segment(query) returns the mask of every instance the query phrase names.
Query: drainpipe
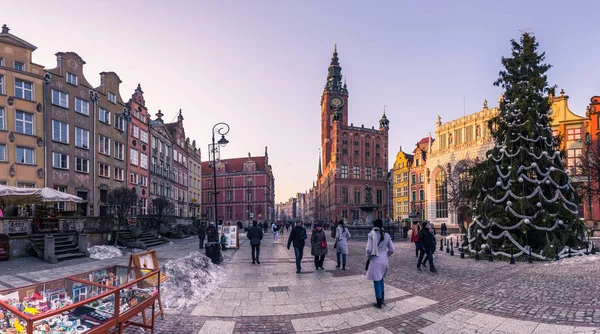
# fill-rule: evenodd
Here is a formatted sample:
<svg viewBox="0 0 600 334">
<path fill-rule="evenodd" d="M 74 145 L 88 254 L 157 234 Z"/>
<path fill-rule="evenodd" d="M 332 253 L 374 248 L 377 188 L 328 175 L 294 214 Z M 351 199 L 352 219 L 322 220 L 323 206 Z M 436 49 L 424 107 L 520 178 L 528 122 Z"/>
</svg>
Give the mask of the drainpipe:
<svg viewBox="0 0 600 334">
<path fill-rule="evenodd" d="M 96 173 L 95 175 L 96 153 L 97 148 L 96 145 L 96 126 L 97 108 L 99 96 L 97 92 L 92 89 L 89 93 L 90 93 L 90 100 L 92 101 L 93 109 L 93 122 L 91 146 L 92 146 L 92 159 L 89 160 L 91 161 L 93 160 L 93 168 L 91 168 L 92 181 L 92 187 L 91 192 L 92 196 L 90 209 L 92 209 L 95 215 L 98 216 L 95 203 L 96 201 Z"/>
<path fill-rule="evenodd" d="M 44 75 L 43 88 L 43 121 L 44 125 L 43 127 L 44 149 L 44 186 L 47 186 L 48 182 L 47 177 L 48 166 L 47 145 L 48 140 L 47 135 L 47 129 L 46 125 L 47 123 L 47 119 L 46 98 L 47 90 L 46 86 L 51 83 L 52 77 L 47 71 Z"/>
</svg>

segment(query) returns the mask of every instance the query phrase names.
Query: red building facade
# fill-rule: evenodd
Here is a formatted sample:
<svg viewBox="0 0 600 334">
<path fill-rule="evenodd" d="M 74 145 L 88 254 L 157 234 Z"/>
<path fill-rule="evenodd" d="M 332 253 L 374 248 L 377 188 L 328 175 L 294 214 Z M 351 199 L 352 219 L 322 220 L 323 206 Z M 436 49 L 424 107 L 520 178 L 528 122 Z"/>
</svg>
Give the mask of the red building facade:
<svg viewBox="0 0 600 334">
<path fill-rule="evenodd" d="M 434 140 L 430 137 L 425 137 L 418 142 L 413 152 L 413 162 L 411 165 L 409 172 L 409 211 L 411 215 L 416 215 L 416 219 L 425 220 L 427 216 L 426 187 L 427 180 L 429 176 L 426 166 L 427 154 Z"/>
<path fill-rule="evenodd" d="M 586 113 L 586 117 L 589 118 L 589 127 L 588 131 L 590 135 L 591 143 L 590 148 L 590 154 L 595 151 L 595 152 L 600 153 L 600 96 L 593 96 L 590 100 L 590 104 L 587 109 Z M 586 221 L 590 222 L 596 229 L 600 220 L 600 197 L 596 196 L 592 196 L 591 201 L 591 208 L 587 199 L 583 197 L 584 210 L 584 214 Z M 600 185 L 600 180 L 591 180 L 591 186 L 597 189 Z M 584 144 L 584 147 L 587 151 L 587 148 Z"/>
<path fill-rule="evenodd" d="M 350 221 L 365 220 L 365 215 L 358 206 L 365 204 L 365 188 L 368 184 L 372 191 L 373 204 L 378 207 L 374 213 L 374 218 L 386 218 L 388 202 L 387 176 L 388 164 L 388 142 L 389 122 L 384 112 L 379 124 L 378 129 L 361 126 L 348 125 L 348 91 L 346 83 L 342 83 L 341 67 L 339 63 L 337 48 L 335 48 L 328 71 L 327 80 L 321 100 L 321 123 L 322 127 L 321 140 L 321 155 L 319 159 L 318 177 L 315 198 L 315 209 L 316 220 L 322 222 L 333 222 L 346 217 Z"/>
<path fill-rule="evenodd" d="M 138 205 L 133 214 L 137 214 L 144 215 L 148 213 L 149 193 L 149 163 L 150 149 L 149 120 L 148 113 L 140 84 L 137 87 L 128 104 L 130 115 L 128 137 L 129 158 L 128 173 L 128 182 L 129 188 L 136 189 L 138 197 Z"/>
<path fill-rule="evenodd" d="M 254 157 L 250 156 L 246 158 L 223 159 L 217 162 L 217 171 L 216 184 L 218 211 L 215 216 L 214 211 L 214 187 L 212 161 L 202 162 L 201 170 L 202 176 L 202 189 L 201 212 L 203 217 L 209 221 L 222 220 L 225 224 L 229 223 L 234 224 L 241 220 L 246 224 L 253 220 L 264 221 L 272 221 L 274 209 L 274 179 L 271 166 L 269 165 L 267 148 L 265 148 L 265 156 Z"/>
</svg>

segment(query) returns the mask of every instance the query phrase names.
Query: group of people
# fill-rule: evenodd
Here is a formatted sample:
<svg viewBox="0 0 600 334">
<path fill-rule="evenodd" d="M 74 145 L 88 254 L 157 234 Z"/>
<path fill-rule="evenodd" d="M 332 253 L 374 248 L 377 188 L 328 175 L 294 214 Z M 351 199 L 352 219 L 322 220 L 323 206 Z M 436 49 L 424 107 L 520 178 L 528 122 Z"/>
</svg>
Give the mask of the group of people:
<svg viewBox="0 0 600 334">
<path fill-rule="evenodd" d="M 411 242 L 415 243 L 415 253 L 418 260 L 417 265 L 417 270 L 421 271 L 421 266 L 427 267 L 427 262 L 429 262 L 430 271 L 434 273 L 437 271 L 434 265 L 434 254 L 437 244 L 435 234 L 435 230 L 430 222 L 425 221 L 423 222 L 414 222 L 411 232 Z"/>
</svg>

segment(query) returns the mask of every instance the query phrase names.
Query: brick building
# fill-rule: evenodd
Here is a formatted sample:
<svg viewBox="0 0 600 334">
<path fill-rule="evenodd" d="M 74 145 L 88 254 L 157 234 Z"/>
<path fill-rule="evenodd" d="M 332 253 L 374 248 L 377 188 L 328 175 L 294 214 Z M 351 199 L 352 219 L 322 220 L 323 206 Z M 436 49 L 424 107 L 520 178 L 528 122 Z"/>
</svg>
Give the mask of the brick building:
<svg viewBox="0 0 600 334">
<path fill-rule="evenodd" d="M 148 213 L 149 183 L 149 158 L 150 154 L 149 131 L 149 120 L 148 113 L 140 84 L 139 84 L 128 103 L 129 113 L 128 145 L 129 161 L 127 173 L 128 173 L 128 180 L 129 188 L 135 188 L 138 196 L 138 204 L 135 210 L 132 214 L 139 214 L 144 215 Z"/>
<path fill-rule="evenodd" d="M 426 179 L 428 176 L 426 166 L 428 152 L 430 151 L 433 140 L 430 135 L 417 142 L 413 151 L 413 163 L 411 164 L 409 172 L 410 176 L 409 182 L 410 200 L 409 198 L 410 213 L 416 215 L 416 218 L 420 220 L 425 220 L 427 216 L 426 187 Z"/>
<path fill-rule="evenodd" d="M 255 219 L 259 221 L 272 221 L 274 209 L 274 179 L 271 166 L 268 157 L 267 149 L 265 146 L 265 156 L 253 157 L 249 154 L 247 158 L 224 159 L 217 161 L 217 171 L 216 185 L 218 212 L 214 215 L 214 190 L 212 161 L 202 162 L 201 170 L 202 174 L 202 192 L 201 211 L 208 221 L 215 221 L 215 217 L 222 219 L 224 223 L 236 223 L 240 220 L 246 224 Z"/>
<path fill-rule="evenodd" d="M 379 124 L 378 129 L 361 126 L 348 125 L 348 91 L 346 83 L 342 84 L 342 77 L 337 50 L 335 47 L 328 71 L 327 79 L 321 99 L 321 154 L 319 163 L 315 211 L 317 220 L 322 222 L 327 221 L 332 222 L 346 217 L 349 221 L 364 220 L 365 216 L 358 207 L 365 202 L 365 186 L 369 185 L 372 189 L 373 204 L 379 207 L 374 211 L 375 218 L 385 218 L 388 208 L 388 140 L 389 122 L 384 112 Z"/>
<path fill-rule="evenodd" d="M 169 131 L 172 139 L 172 176 L 174 188 L 173 189 L 173 200 L 175 204 L 175 215 L 182 217 L 187 217 L 188 205 L 188 153 L 185 136 L 185 131 L 183 125 L 183 117 L 180 109 L 177 118 L 177 122 L 165 124 L 166 129 Z"/>
<path fill-rule="evenodd" d="M 151 137 L 151 150 L 150 179 L 151 184 L 150 189 L 150 213 L 157 214 L 155 208 L 153 208 L 152 201 L 161 198 L 167 199 L 174 204 L 172 199 L 174 190 L 174 183 L 171 172 L 172 143 L 173 143 L 171 135 L 167 129 L 162 118 L 164 116 L 160 110 L 156 114 L 156 119 L 149 122 L 149 129 Z"/>
<path fill-rule="evenodd" d="M 12 186 L 33 188 L 44 186 L 45 167 L 44 146 L 44 120 L 43 107 L 45 103 L 43 96 L 44 67 L 32 62 L 32 53 L 37 47 L 9 33 L 9 28 L 4 24 L 0 34 L 0 183 Z"/>
<path fill-rule="evenodd" d="M 588 132 L 590 135 L 591 144 L 589 148 L 590 152 L 594 152 L 600 153 L 600 96 L 593 96 L 590 100 L 589 106 L 587 107 L 586 116 L 589 120 Z M 585 213 L 586 220 L 590 226 L 594 226 L 598 229 L 598 223 L 600 220 L 600 197 L 596 196 L 591 196 L 591 206 L 589 206 L 587 198 L 584 199 Z M 600 180 L 591 180 L 591 185 L 597 188 L 600 186 Z"/>
</svg>

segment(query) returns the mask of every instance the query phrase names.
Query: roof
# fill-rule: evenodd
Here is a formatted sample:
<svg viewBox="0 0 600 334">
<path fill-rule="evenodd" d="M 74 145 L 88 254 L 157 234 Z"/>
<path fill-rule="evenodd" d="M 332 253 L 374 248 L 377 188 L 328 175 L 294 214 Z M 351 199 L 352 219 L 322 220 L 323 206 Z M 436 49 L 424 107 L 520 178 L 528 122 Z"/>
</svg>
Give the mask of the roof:
<svg viewBox="0 0 600 334">
<path fill-rule="evenodd" d="M 243 167 L 246 162 L 250 160 L 254 161 L 256 164 L 256 171 L 266 171 L 266 156 L 259 156 L 257 157 L 250 157 L 227 159 L 221 159 L 220 162 L 225 164 L 225 173 L 231 173 L 242 172 L 244 171 Z M 213 161 L 205 161 L 200 164 L 202 164 L 202 175 L 212 175 L 213 171 L 211 166 Z"/>
<path fill-rule="evenodd" d="M 37 49 L 37 47 L 30 43 L 14 35 L 9 33 L 9 29 L 6 24 L 4 24 L 0 33 L 0 42 L 2 42 L 25 48 L 30 50 L 33 51 Z"/>
</svg>

